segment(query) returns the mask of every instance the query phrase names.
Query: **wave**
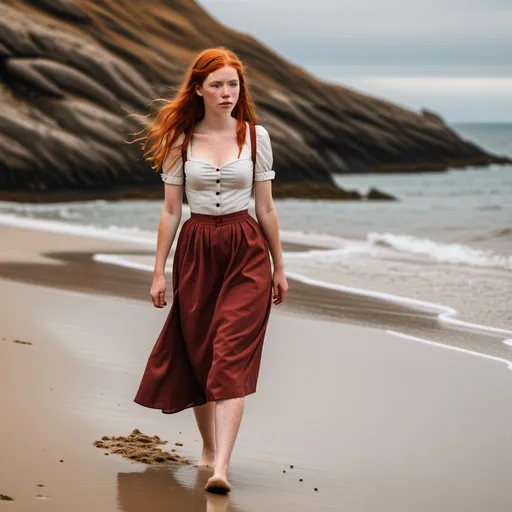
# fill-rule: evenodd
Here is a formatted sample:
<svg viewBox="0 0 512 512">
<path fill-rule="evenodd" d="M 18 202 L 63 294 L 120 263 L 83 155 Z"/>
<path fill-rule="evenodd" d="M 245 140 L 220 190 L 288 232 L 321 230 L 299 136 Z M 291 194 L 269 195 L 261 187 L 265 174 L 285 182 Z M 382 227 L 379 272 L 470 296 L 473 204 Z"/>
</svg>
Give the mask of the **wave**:
<svg viewBox="0 0 512 512">
<path fill-rule="evenodd" d="M 489 250 L 483 250 L 472 248 L 466 245 L 453 243 L 449 244 L 436 242 L 429 239 L 424 239 L 409 235 L 397 235 L 390 233 L 381 233 L 371 232 L 367 234 L 367 239 L 371 246 L 390 248 L 398 252 L 426 256 L 431 259 L 442 263 L 459 264 L 482 267 L 497 268 L 512 270 L 512 257 L 500 255 L 496 254 Z"/>
<path fill-rule="evenodd" d="M 0 212 L 5 213 L 28 214 L 53 213 L 58 214 L 62 212 L 66 212 L 70 209 L 83 210 L 92 209 L 94 210 L 108 204 L 108 200 L 97 199 L 99 200 L 95 200 L 78 202 L 74 201 L 53 203 L 21 203 L 6 201 L 0 201 Z"/>
<path fill-rule="evenodd" d="M 386 258 L 390 253 L 385 254 L 384 249 L 403 254 L 425 256 L 432 260 L 445 263 L 512 270 L 512 256 L 497 255 L 491 251 L 475 249 L 461 244 L 445 244 L 409 235 L 397 235 L 390 233 L 369 232 L 365 240 L 355 240 L 327 234 L 300 231 L 280 230 L 281 241 L 304 245 L 304 252 L 295 252 L 284 254 L 288 257 L 301 258 L 332 262 L 345 259 L 353 255 L 366 255 L 373 258 Z M 39 219 L 31 217 L 23 217 L 13 214 L 0 213 L 0 224 L 13 225 L 49 231 L 102 238 L 106 238 L 154 246 L 156 242 L 156 232 L 134 227 L 125 227 L 113 225 L 106 227 L 65 222 L 60 220 Z M 512 227 L 494 231 L 492 237 L 508 237 L 512 235 Z"/>
<path fill-rule="evenodd" d="M 124 242 L 132 242 L 137 244 L 155 247 L 156 243 L 156 234 L 153 232 L 134 227 L 128 227 L 110 226 L 106 228 L 100 227 L 93 225 L 78 224 L 55 220 L 21 217 L 14 215 L 0 213 L 0 225 L 12 226 L 33 229 L 55 233 L 66 234 L 121 241 Z"/>
<path fill-rule="evenodd" d="M 385 258 L 392 257 L 393 253 L 426 258 L 431 261 L 456 265 L 462 265 L 512 270 L 512 257 L 498 254 L 492 251 L 473 248 L 466 245 L 454 243 L 443 243 L 404 234 L 400 235 L 389 233 L 368 232 L 365 241 L 352 240 L 334 236 L 303 232 L 284 231 L 281 237 L 282 241 L 287 241 L 309 245 L 317 245 L 316 249 L 299 252 L 286 253 L 287 257 L 295 259 L 309 259 L 326 262 L 343 261 L 352 255 L 366 255 L 373 258 Z M 512 236 L 512 228 L 505 228 L 494 232 L 486 239 Z"/>
</svg>

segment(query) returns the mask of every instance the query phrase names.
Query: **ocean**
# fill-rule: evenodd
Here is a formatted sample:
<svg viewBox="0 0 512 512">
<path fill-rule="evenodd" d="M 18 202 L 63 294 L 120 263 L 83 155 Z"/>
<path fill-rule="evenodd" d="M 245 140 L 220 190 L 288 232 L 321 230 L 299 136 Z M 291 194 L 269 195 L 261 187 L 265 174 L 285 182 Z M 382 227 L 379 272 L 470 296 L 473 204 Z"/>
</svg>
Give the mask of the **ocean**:
<svg viewBox="0 0 512 512">
<path fill-rule="evenodd" d="M 309 250 L 285 252 L 285 266 L 290 275 L 312 280 L 321 285 L 360 290 L 364 293 L 375 293 L 434 303 L 459 320 L 512 332 L 512 166 L 490 166 L 440 173 L 375 175 L 339 175 L 334 179 L 343 187 L 363 191 L 373 186 L 399 197 L 398 202 L 351 202 L 316 200 L 276 200 L 282 241 L 317 247 Z M 84 203 L 28 204 L 0 202 L 0 222 L 27 222 L 31 219 L 40 226 L 41 222 L 66 224 L 71 231 L 77 225 L 108 237 L 124 237 L 149 243 L 155 240 L 162 201 L 108 201 L 98 200 Z M 512 156 L 512 124 L 457 124 L 452 126 L 458 133 L 495 153 Z M 153 258 L 133 255 L 110 259 L 111 263 L 152 271 Z M 189 215 L 189 210 L 184 208 L 183 222 Z"/>
</svg>

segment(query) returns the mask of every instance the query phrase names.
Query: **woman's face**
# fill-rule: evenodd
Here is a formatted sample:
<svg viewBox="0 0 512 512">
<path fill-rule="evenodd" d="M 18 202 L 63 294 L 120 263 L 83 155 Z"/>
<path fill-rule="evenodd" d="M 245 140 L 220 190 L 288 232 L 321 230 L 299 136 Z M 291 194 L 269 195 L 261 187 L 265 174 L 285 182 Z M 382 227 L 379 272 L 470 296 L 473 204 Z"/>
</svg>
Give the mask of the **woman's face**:
<svg viewBox="0 0 512 512">
<path fill-rule="evenodd" d="M 203 96 L 205 105 L 205 110 L 209 110 L 212 112 L 224 112 L 230 115 L 238 100 L 240 89 L 240 85 L 237 71 L 232 67 L 226 66 L 209 74 L 205 80 L 202 86 L 195 89 L 199 95 Z"/>
</svg>

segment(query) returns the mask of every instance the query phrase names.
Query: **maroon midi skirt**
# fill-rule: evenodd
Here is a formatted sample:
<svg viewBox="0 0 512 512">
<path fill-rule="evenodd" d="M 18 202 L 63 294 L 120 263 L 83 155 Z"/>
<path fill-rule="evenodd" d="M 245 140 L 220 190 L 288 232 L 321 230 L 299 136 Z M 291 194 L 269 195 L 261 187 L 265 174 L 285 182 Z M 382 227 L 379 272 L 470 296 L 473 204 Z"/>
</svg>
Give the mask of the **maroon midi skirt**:
<svg viewBox="0 0 512 512">
<path fill-rule="evenodd" d="M 246 210 L 222 215 L 191 214 L 191 218 L 184 222 L 178 237 L 173 263 L 172 285 L 173 291 L 172 305 L 159 336 L 151 352 L 134 402 L 144 406 L 159 409 L 164 413 L 173 413 L 211 401 L 244 396 L 256 392 L 263 343 L 272 304 L 272 277 L 269 250 L 260 225 Z"/>
</svg>

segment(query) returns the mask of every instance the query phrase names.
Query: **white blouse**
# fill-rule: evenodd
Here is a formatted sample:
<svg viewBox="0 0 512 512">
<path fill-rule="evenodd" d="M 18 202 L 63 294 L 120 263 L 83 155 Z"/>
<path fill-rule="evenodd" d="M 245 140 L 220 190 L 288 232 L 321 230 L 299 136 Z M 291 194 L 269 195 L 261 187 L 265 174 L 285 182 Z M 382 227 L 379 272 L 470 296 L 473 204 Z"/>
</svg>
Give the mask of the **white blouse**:
<svg viewBox="0 0 512 512">
<path fill-rule="evenodd" d="M 171 169 L 166 165 L 170 160 L 170 154 L 163 163 L 161 177 L 166 184 L 175 185 L 185 185 L 185 191 L 191 212 L 215 215 L 228 214 L 248 208 L 254 181 L 262 181 L 274 179 L 276 172 L 272 170 L 273 156 L 270 138 L 267 130 L 261 125 L 256 125 L 256 164 L 254 170 L 251 155 L 251 148 L 249 130 L 247 125 L 246 140 L 239 158 L 225 163 L 219 168 L 205 161 L 193 159 L 190 143 L 187 149 L 187 158 L 184 171 L 181 155 Z M 182 133 L 176 142 L 180 145 L 184 137 Z M 182 176 L 185 171 L 186 179 Z"/>
</svg>

